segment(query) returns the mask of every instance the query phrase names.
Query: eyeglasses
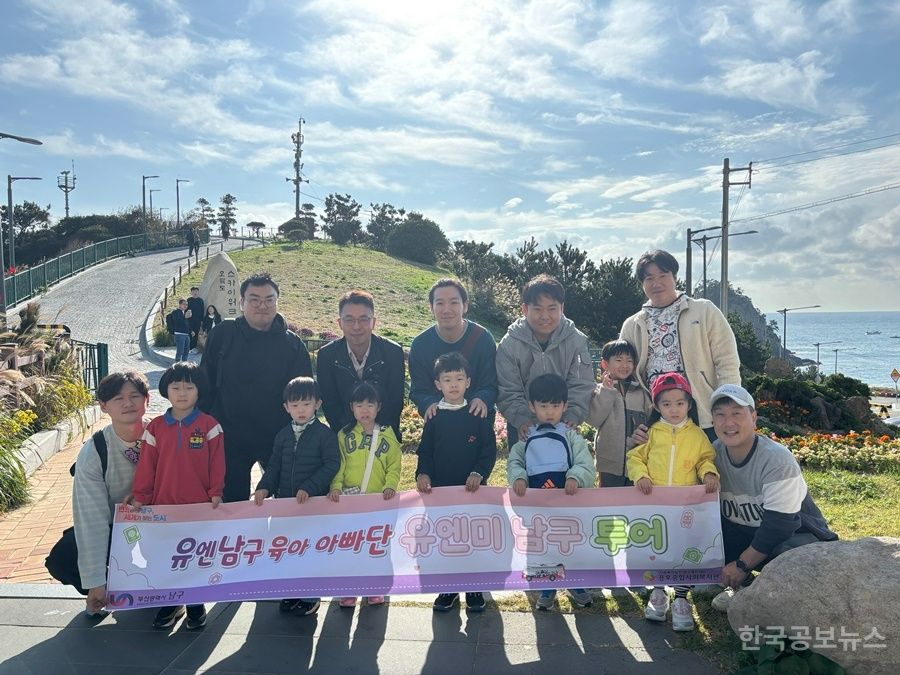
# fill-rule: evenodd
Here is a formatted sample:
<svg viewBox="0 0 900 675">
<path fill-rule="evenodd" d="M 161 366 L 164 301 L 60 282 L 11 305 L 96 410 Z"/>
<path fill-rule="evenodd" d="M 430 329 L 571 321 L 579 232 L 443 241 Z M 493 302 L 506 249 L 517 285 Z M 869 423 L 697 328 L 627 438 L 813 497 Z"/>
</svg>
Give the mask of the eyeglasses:
<svg viewBox="0 0 900 675">
<path fill-rule="evenodd" d="M 255 297 L 252 296 L 246 299 L 246 301 L 249 305 L 255 307 L 268 306 L 272 306 L 276 305 L 278 300 L 276 296 L 271 296 L 264 298 Z"/>
<path fill-rule="evenodd" d="M 340 317 L 339 320 L 343 323 L 351 326 L 355 325 L 364 326 L 368 325 L 372 322 L 374 317 L 370 316 L 364 316 L 359 318 L 347 317 Z"/>
</svg>

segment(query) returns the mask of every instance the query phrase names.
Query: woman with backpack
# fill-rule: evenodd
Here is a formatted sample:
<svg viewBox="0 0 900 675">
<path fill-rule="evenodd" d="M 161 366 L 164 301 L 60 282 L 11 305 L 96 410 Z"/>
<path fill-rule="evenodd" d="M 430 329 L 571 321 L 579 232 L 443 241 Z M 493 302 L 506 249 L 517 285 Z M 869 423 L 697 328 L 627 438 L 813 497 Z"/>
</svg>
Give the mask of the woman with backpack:
<svg viewBox="0 0 900 675">
<path fill-rule="evenodd" d="M 96 433 L 83 445 L 73 466 L 73 515 L 74 527 L 67 530 L 47 558 L 46 565 L 52 576 L 86 594 L 86 611 L 89 616 L 103 615 L 106 602 L 106 585 L 110 535 L 116 504 L 130 502 L 134 473 L 140 454 L 140 442 L 145 426 L 144 415 L 149 399 L 149 386 L 144 374 L 134 371 L 111 373 L 98 384 L 97 397 L 102 411 L 110 416 L 112 423 Z"/>
</svg>

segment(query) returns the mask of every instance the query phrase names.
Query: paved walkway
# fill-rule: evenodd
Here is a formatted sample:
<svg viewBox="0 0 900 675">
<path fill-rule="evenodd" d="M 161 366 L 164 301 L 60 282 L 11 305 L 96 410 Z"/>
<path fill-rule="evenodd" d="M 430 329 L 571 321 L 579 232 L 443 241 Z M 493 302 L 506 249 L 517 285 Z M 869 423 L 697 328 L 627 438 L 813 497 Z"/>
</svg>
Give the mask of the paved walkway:
<svg viewBox="0 0 900 675">
<path fill-rule="evenodd" d="M 106 342 L 109 347 L 109 371 L 135 369 L 144 372 L 150 381 L 152 391 L 165 369 L 146 358 L 141 352 L 139 337 L 148 314 L 165 288 L 178 273 L 179 265 L 184 266 L 186 272 L 187 258 L 185 248 L 141 254 L 133 258 L 117 258 L 90 269 L 52 288 L 41 299 L 41 323 L 64 323 L 71 329 L 73 338 L 86 342 Z M 157 395 L 151 395 L 150 413 L 162 413 L 165 409 L 165 402 Z M 224 246 L 225 251 L 241 249 L 241 240 L 230 239 Z M 209 248 L 210 256 L 219 250 L 218 239 Z M 205 246 L 200 253 L 206 255 Z"/>
</svg>

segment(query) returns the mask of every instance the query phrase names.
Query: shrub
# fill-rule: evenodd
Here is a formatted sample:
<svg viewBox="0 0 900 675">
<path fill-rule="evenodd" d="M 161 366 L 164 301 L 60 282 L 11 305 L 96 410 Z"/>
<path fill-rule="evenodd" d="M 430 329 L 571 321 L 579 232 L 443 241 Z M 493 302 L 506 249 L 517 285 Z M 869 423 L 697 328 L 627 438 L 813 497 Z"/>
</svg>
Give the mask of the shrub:
<svg viewBox="0 0 900 675">
<path fill-rule="evenodd" d="M 174 337 L 168 332 L 166 328 L 157 326 L 153 332 L 153 342 L 154 346 L 160 348 L 174 346 Z"/>
<path fill-rule="evenodd" d="M 37 415 L 33 411 L 21 409 L 7 413 L 0 411 L 0 512 L 19 506 L 27 501 L 28 493 L 28 486 L 24 468 L 19 455 L 19 447 L 29 436 L 37 419 Z"/>
</svg>

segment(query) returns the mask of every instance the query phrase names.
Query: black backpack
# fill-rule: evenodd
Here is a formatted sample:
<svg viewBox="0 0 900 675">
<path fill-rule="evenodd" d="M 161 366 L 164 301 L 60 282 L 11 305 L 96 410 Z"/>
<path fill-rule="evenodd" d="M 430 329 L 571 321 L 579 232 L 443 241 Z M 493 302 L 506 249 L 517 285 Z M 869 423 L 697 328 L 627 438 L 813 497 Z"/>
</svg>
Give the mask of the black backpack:
<svg viewBox="0 0 900 675">
<path fill-rule="evenodd" d="M 87 595 L 88 589 L 82 588 L 78 565 L 78 552 L 74 526 L 64 530 L 61 538 L 52 548 L 45 560 L 45 566 L 52 577 L 64 584 L 73 586 L 83 595 Z M 102 429 L 94 433 L 92 437 L 96 451 L 100 459 L 104 481 L 106 478 L 108 463 L 108 449 Z M 70 466 L 70 475 L 75 476 L 76 462 Z"/>
<path fill-rule="evenodd" d="M 174 314 L 175 310 L 174 310 L 165 316 L 165 322 L 167 331 L 174 336 L 175 330 L 175 319 Z"/>
</svg>

